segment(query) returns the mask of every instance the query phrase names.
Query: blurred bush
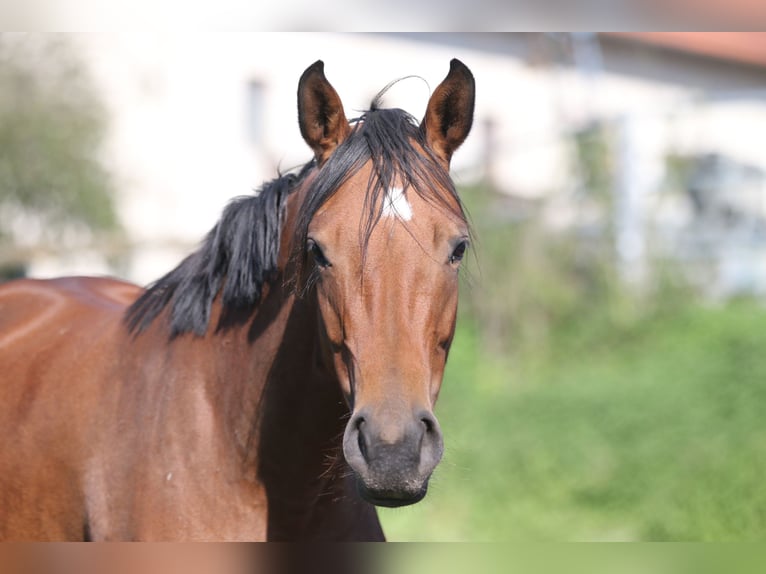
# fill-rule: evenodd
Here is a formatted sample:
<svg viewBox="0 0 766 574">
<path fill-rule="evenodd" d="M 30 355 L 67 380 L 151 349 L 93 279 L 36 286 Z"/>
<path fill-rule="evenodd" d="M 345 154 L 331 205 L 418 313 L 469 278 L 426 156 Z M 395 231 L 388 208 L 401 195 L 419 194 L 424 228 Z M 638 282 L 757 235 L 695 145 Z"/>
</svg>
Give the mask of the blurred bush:
<svg viewBox="0 0 766 574">
<path fill-rule="evenodd" d="M 445 433 L 446 454 L 433 479 L 428 498 L 414 507 L 381 512 L 387 534 L 395 540 L 539 541 L 588 540 L 758 540 L 766 536 L 766 491 L 759 485 L 766 470 L 766 429 L 761 416 L 766 408 L 766 313 L 758 301 L 747 299 L 714 304 L 699 297 L 671 258 L 648 252 L 646 279 L 639 285 L 622 281 L 615 256 L 612 145 L 609 130 L 596 127 L 572 136 L 571 147 L 578 184 L 568 191 L 587 216 L 574 218 L 571 225 L 552 226 L 546 218 L 557 197 L 532 202 L 504 197 L 485 185 L 461 191 L 475 227 L 475 258 L 465 277 L 457 335 L 453 344 L 437 413 Z"/>
<path fill-rule="evenodd" d="M 689 299 L 692 289 L 673 263 L 655 253 L 647 256 L 648 276 L 640 286 L 628 285 L 621 278 L 616 254 L 613 137 L 608 126 L 596 124 L 572 135 L 570 142 L 576 184 L 572 190 L 562 190 L 538 200 L 513 200 L 486 184 L 464 190 L 461 194 L 473 221 L 475 236 L 474 257 L 464 278 L 462 320 L 477 330 L 485 347 L 506 356 L 524 356 L 548 352 L 552 344 L 561 345 L 566 341 L 588 343 L 588 337 L 614 336 L 648 317 L 663 313 Z M 549 224 L 550 213 L 562 205 L 575 211 L 573 223 L 558 226 Z"/>
</svg>

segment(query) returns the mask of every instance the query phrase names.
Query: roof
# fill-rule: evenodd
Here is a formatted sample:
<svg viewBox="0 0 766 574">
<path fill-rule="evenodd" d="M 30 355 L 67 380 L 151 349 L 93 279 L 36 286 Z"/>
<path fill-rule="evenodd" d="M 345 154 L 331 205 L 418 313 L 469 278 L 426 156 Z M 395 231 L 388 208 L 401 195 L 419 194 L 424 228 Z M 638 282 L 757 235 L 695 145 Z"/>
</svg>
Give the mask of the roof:
<svg viewBox="0 0 766 574">
<path fill-rule="evenodd" d="M 766 32 L 630 32 L 628 33 L 611 33 L 607 35 L 612 37 L 621 38 L 701 56 L 757 66 L 766 68 Z"/>
</svg>

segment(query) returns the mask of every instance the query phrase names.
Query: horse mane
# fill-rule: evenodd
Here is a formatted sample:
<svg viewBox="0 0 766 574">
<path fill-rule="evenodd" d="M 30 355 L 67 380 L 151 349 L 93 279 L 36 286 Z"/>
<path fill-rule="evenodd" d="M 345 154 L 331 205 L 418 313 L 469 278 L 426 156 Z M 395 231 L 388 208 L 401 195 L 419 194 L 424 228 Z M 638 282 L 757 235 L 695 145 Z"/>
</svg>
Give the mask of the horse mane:
<svg viewBox="0 0 766 574">
<path fill-rule="evenodd" d="M 202 337 L 207 332 L 213 301 L 221 294 L 222 311 L 219 327 L 238 312 L 249 312 L 260 302 L 263 286 L 275 278 L 286 199 L 316 164 L 312 159 L 297 173 L 283 175 L 263 186 L 256 195 L 236 198 L 226 207 L 221 218 L 198 249 L 167 274 L 149 286 L 139 299 L 128 308 L 125 318 L 129 331 L 135 334 L 143 332 L 162 311 L 170 307 L 170 339 L 189 332 Z M 383 213 L 383 195 L 395 185 L 407 192 L 412 190 L 427 201 L 445 208 L 461 219 L 465 219 L 463 208 L 449 174 L 427 146 L 424 132 L 413 117 L 401 109 L 380 109 L 381 92 L 374 99 L 369 110 L 351 122 L 354 126 L 351 133 L 338 147 L 316 174 L 304 203 L 299 209 L 296 231 L 298 245 L 306 245 L 309 223 L 321 206 L 351 177 L 371 160 L 373 167 L 365 198 L 368 217 L 360 233 L 364 254 L 371 234 Z M 306 259 L 305 249 L 295 252 L 303 256 L 296 261 L 297 276 L 302 276 Z M 439 188 L 447 190 L 453 202 L 437 192 Z"/>
<path fill-rule="evenodd" d="M 146 329 L 166 307 L 170 307 L 170 338 L 186 333 L 202 336 L 207 332 L 213 302 L 220 293 L 224 311 L 221 317 L 221 323 L 234 312 L 251 308 L 259 302 L 264 284 L 273 279 L 276 273 L 282 226 L 287 197 L 299 184 L 313 165 L 313 161 L 305 165 L 298 174 L 290 173 L 281 176 L 263 185 L 255 195 L 235 198 L 226 207 L 220 219 L 196 251 L 187 257 L 174 269 L 153 283 L 127 310 L 125 320 L 130 332 L 139 333 Z"/>
</svg>

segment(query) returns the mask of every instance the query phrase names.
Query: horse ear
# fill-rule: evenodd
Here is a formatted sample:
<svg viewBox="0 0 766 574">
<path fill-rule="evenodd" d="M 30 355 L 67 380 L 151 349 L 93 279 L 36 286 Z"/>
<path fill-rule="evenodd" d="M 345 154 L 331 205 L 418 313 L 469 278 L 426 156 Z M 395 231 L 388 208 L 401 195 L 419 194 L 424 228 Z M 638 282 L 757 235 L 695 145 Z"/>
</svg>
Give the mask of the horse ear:
<svg viewBox="0 0 766 574">
<path fill-rule="evenodd" d="M 453 153 L 463 142 L 470 131 L 473 120 L 475 93 L 475 83 L 472 73 L 463 63 L 456 59 L 451 59 L 449 74 L 436 89 L 429 100 L 424 120 L 421 124 L 421 128 L 424 132 L 428 144 L 438 157 L 449 163 Z"/>
<path fill-rule="evenodd" d="M 336 91 L 327 80 L 324 74 L 324 63 L 320 59 L 304 71 L 300 79 L 298 89 L 298 111 L 300 131 L 304 139 L 313 150 L 318 163 L 321 165 L 347 136 L 350 130 L 341 101 Z"/>
</svg>

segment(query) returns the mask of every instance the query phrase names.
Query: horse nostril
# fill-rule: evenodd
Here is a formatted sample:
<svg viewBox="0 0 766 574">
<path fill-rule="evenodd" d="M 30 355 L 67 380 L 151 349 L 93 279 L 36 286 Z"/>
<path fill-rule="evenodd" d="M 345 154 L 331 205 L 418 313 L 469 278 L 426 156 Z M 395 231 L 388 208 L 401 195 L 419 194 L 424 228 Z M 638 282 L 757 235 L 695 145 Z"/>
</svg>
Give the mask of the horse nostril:
<svg viewBox="0 0 766 574">
<path fill-rule="evenodd" d="M 419 472 L 423 475 L 429 475 L 441 458 L 443 453 L 443 441 L 440 428 L 437 419 L 431 412 L 425 411 L 421 411 L 418 419 L 422 425 L 422 435 L 420 439 L 420 453 Z"/>
<path fill-rule="evenodd" d="M 420 417 L 420 421 L 424 426 L 426 435 L 432 434 L 438 432 L 438 426 L 436 421 L 433 415 L 427 412 L 423 412 Z"/>
<path fill-rule="evenodd" d="M 355 423 L 355 428 L 357 432 L 357 442 L 359 450 L 364 460 L 368 461 L 366 442 L 365 442 L 362 431 L 362 427 L 366 420 L 362 417 L 359 417 Z"/>
</svg>

